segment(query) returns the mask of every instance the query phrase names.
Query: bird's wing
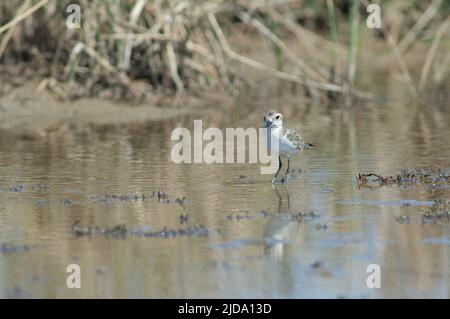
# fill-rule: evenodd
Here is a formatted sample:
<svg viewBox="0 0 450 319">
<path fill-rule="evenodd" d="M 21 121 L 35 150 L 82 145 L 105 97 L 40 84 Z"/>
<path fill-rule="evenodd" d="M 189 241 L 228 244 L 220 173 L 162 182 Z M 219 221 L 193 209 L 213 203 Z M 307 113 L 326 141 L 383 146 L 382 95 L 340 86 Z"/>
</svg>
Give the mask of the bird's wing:
<svg viewBox="0 0 450 319">
<path fill-rule="evenodd" d="M 285 133 L 285 134 L 287 138 L 291 143 L 294 147 L 300 150 L 307 149 L 313 146 L 314 145 L 305 142 L 301 135 L 294 130 L 295 129 L 287 128 L 286 126 Z"/>
</svg>

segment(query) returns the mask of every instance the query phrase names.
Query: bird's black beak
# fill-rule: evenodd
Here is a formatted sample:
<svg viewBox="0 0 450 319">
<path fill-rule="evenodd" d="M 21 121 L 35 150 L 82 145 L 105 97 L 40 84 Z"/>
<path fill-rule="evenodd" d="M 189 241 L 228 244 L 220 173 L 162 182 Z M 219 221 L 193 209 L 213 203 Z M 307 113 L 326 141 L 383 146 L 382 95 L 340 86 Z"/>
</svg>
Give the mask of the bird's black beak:
<svg viewBox="0 0 450 319">
<path fill-rule="evenodd" d="M 268 128 L 271 127 L 272 123 L 273 122 L 269 120 L 264 123 L 264 128 Z"/>
</svg>

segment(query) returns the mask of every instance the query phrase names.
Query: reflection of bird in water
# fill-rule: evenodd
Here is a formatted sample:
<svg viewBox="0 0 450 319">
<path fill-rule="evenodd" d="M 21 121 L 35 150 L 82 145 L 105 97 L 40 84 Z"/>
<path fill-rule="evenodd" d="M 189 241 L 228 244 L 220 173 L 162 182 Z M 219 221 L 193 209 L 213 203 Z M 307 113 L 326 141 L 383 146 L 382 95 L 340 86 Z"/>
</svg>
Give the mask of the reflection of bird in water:
<svg viewBox="0 0 450 319">
<path fill-rule="evenodd" d="M 263 127 L 267 129 L 267 142 L 270 148 L 272 139 L 278 141 L 279 166 L 277 171 L 272 180 L 272 184 L 274 184 L 282 166 L 281 156 L 286 157 L 288 161 L 287 165 L 286 176 L 282 181 L 287 183 L 290 170 L 290 158 L 296 155 L 301 151 L 315 146 L 306 142 L 305 142 L 301 135 L 293 129 L 287 127 L 283 122 L 283 115 L 280 113 L 272 110 L 266 112 L 264 115 L 264 120 Z"/>
<path fill-rule="evenodd" d="M 292 223 L 290 207 L 290 200 L 288 191 L 286 190 L 287 201 L 285 201 L 287 207 L 283 209 L 283 199 L 281 195 L 277 189 L 276 193 L 279 199 L 278 202 L 278 213 L 270 216 L 268 221 L 264 228 L 263 233 L 265 244 L 264 250 L 266 255 L 270 255 L 276 258 L 282 258 L 284 251 L 284 247 L 288 239 L 288 232 L 289 228 L 288 226 Z"/>
</svg>

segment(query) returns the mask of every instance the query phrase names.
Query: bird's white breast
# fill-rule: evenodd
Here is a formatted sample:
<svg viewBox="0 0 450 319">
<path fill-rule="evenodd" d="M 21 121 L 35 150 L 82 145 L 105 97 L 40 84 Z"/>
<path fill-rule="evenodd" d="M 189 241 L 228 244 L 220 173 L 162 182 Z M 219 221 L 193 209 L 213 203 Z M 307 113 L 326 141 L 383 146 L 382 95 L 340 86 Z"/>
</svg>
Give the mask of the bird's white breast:
<svg viewBox="0 0 450 319">
<path fill-rule="evenodd" d="M 283 135 L 283 127 L 279 127 L 275 128 L 271 128 L 267 130 L 267 133 L 266 142 L 270 150 L 273 151 L 272 148 L 272 143 L 278 141 L 278 151 L 279 155 L 286 157 L 289 157 L 294 155 L 298 153 L 299 151 L 298 149 L 294 147 L 292 143 L 288 140 L 286 136 Z"/>
</svg>

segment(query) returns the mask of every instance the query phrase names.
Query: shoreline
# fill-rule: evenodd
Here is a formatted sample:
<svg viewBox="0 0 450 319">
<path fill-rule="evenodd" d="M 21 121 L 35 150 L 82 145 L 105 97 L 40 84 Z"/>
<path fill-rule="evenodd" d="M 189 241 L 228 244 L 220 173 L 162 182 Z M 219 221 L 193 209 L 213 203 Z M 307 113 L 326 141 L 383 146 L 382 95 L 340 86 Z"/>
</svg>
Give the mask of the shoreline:
<svg viewBox="0 0 450 319">
<path fill-rule="evenodd" d="M 46 136 L 50 134 L 64 134 L 70 131 L 81 132 L 93 128 L 131 126 L 142 125 L 154 121 L 162 121 L 172 119 L 199 111 L 203 106 L 207 105 L 208 101 L 201 100 L 193 96 L 186 96 L 169 98 L 162 96 L 159 101 L 147 100 L 138 104 L 131 104 L 126 101 L 114 101 L 103 98 L 93 97 L 85 97 L 70 101 L 60 100 L 50 93 L 36 90 L 37 85 L 32 81 L 12 89 L 6 94 L 0 97 L 0 136 L 11 136 L 32 139 Z M 181 102 L 184 107 L 177 107 Z M 165 105 L 172 105 L 166 108 Z"/>
</svg>

